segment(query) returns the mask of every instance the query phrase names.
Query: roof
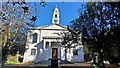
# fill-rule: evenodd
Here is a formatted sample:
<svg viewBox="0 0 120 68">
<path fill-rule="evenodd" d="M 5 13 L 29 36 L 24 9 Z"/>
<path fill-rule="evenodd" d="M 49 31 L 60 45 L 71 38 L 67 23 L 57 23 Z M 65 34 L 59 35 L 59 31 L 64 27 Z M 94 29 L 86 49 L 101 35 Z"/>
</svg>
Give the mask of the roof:
<svg viewBox="0 0 120 68">
<path fill-rule="evenodd" d="M 67 30 L 67 27 L 63 26 L 59 24 L 50 24 L 52 25 L 48 25 L 39 27 L 31 27 L 28 29 L 33 30 Z"/>
</svg>

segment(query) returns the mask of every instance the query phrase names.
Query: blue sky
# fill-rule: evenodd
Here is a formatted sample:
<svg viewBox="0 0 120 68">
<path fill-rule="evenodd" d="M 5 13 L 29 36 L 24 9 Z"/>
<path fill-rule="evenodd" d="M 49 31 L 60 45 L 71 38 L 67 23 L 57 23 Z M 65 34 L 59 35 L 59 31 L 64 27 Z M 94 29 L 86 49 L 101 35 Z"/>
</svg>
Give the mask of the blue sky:
<svg viewBox="0 0 120 68">
<path fill-rule="evenodd" d="M 36 9 L 38 12 L 34 14 L 37 15 L 37 19 L 35 23 L 36 23 L 37 26 L 41 26 L 48 25 L 52 24 L 52 17 L 54 9 L 56 6 L 57 5 L 60 12 L 60 24 L 64 26 L 66 26 L 70 24 L 70 21 L 78 17 L 78 10 L 81 6 L 83 2 L 63 2 L 65 3 L 61 2 L 46 2 L 47 5 L 45 7 L 39 6 L 41 5 L 37 6 L 36 5 Z M 37 4 L 36 2 L 35 4 Z"/>
</svg>

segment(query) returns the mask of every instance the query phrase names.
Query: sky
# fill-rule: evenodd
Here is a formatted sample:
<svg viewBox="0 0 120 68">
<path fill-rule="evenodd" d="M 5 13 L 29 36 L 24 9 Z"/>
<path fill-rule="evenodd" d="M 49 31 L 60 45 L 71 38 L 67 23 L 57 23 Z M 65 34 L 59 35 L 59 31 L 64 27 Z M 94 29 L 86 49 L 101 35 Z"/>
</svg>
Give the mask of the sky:
<svg viewBox="0 0 120 68">
<path fill-rule="evenodd" d="M 38 3 L 35 3 L 33 4 L 37 5 L 35 9 L 37 12 L 34 14 L 37 16 L 37 20 L 35 21 L 35 25 L 40 26 L 48 25 L 52 24 L 52 20 L 53 12 L 57 4 L 60 14 L 60 23 L 58 23 L 64 26 L 66 26 L 70 24 L 70 20 L 71 21 L 76 18 L 78 18 L 79 14 L 78 16 L 78 10 L 81 6 L 83 2 L 63 2 L 65 3 L 61 2 L 46 2 L 47 5 L 44 7 L 43 7 L 39 5 L 36 4 Z"/>
</svg>

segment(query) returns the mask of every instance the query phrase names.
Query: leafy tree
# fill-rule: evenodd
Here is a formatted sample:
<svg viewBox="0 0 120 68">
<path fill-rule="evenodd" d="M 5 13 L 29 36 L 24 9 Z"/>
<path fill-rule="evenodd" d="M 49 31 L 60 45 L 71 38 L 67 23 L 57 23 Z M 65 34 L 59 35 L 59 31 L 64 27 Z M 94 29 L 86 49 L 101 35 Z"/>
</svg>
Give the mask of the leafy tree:
<svg viewBox="0 0 120 68">
<path fill-rule="evenodd" d="M 19 54 L 23 55 L 25 50 L 26 50 L 25 47 L 27 33 L 28 27 L 33 27 L 34 25 L 34 21 L 36 21 L 37 17 L 33 15 L 33 11 L 34 12 L 29 4 L 25 2 L 3 2 L 2 5 L 2 11 L 0 11 L 0 25 L 1 23 L 0 27 L 1 31 L 0 30 L 0 35 L 2 35 L 1 38 L 2 40 L 0 41 L 2 44 L 2 57 L 3 65 L 4 63 L 7 59 L 8 55 L 16 55 L 19 51 Z"/>
<path fill-rule="evenodd" d="M 7 59 L 8 55 L 16 55 L 18 53 L 21 55 L 23 55 L 25 50 L 26 50 L 25 47 L 26 39 L 27 35 L 28 27 L 34 27 L 35 25 L 34 26 L 36 19 L 37 21 L 37 16 L 34 14 L 38 11 L 36 11 L 36 5 L 34 5 L 34 7 L 32 2 L 25 2 L 25 0 L 21 0 L 19 3 L 19 0 L 15 0 L 14 2 L 14 0 L 10 1 L 8 0 L 8 3 L 7 1 L 5 2 L 0 3 L 0 5 L 2 5 L 2 10 L 0 9 L 1 10 L 0 13 L 0 36 L 1 40 L 0 41 L 2 45 L 2 63 L 4 64 Z M 46 2 L 41 1 L 41 6 L 45 6 L 44 7 L 46 6 Z"/>
<path fill-rule="evenodd" d="M 79 45 L 81 45 L 80 39 L 81 41 L 80 36 L 81 35 L 77 32 L 74 32 L 76 31 L 70 28 L 69 27 L 68 25 L 67 30 L 69 30 L 61 34 L 63 38 L 62 42 L 61 43 L 64 48 L 65 46 L 65 61 L 67 61 L 67 50 L 69 49 L 70 51 L 70 48 L 74 48 Z"/>
<path fill-rule="evenodd" d="M 116 44 L 116 42 L 113 43 L 109 41 L 112 35 L 109 35 L 109 34 L 113 34 L 111 30 L 118 26 L 120 26 L 120 20 L 119 15 L 120 17 L 119 13 L 120 11 L 119 7 L 119 3 L 117 2 L 113 3 L 103 2 L 102 3 L 98 2 L 99 3 L 86 3 L 85 7 L 84 12 L 79 12 L 79 18 L 76 19 L 71 22 L 72 24 L 69 26 L 73 29 L 76 30 L 81 33 L 82 33 L 82 43 L 85 45 L 87 45 L 91 47 L 93 52 L 97 52 L 99 54 L 100 58 L 98 66 L 102 68 L 104 67 L 103 59 L 104 55 L 104 51 L 107 51 L 106 48 L 107 50 L 107 47 L 111 44 L 109 43 Z M 119 42 L 119 39 L 114 40 Z M 109 45 L 105 43 L 108 42 L 109 44 Z M 107 32 L 109 32 L 111 32 L 112 33 L 107 34 L 109 33 Z M 111 49 L 112 49 L 112 47 L 108 47 Z M 114 36 L 115 38 L 118 36 Z M 117 35 L 119 34 L 114 34 Z M 115 33 L 117 33 L 116 31 Z"/>
<path fill-rule="evenodd" d="M 63 41 L 61 43 L 62 45 L 65 49 L 65 59 L 67 62 L 67 49 L 69 49 L 70 48 L 72 44 L 71 43 L 71 34 L 69 32 L 66 32 L 62 33 L 63 37 Z"/>
<path fill-rule="evenodd" d="M 106 37 L 105 35 L 106 40 L 104 42 L 105 47 L 102 49 L 104 49 L 104 53 L 105 59 L 109 60 L 111 64 L 112 63 L 116 63 L 116 64 L 120 62 L 120 57 L 119 59 L 120 55 L 120 42 L 119 44 L 120 40 L 119 38 L 120 36 L 120 30 L 119 32 L 120 26 L 115 26 L 117 27 L 111 28 L 109 32 L 108 31 Z"/>
</svg>

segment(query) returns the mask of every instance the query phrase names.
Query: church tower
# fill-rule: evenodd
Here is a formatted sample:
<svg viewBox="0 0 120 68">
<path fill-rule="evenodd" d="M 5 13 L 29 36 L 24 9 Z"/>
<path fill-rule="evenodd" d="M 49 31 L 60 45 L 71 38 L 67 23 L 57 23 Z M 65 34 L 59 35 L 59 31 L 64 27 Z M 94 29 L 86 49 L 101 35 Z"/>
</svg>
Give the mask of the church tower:
<svg viewBox="0 0 120 68">
<path fill-rule="evenodd" d="M 59 11 L 56 5 L 56 8 L 54 10 L 52 20 L 52 24 L 59 24 L 60 19 L 59 16 Z"/>
</svg>

